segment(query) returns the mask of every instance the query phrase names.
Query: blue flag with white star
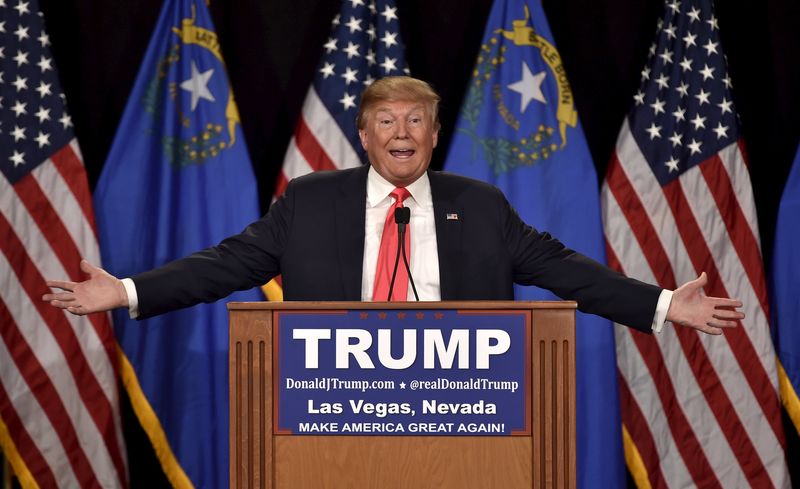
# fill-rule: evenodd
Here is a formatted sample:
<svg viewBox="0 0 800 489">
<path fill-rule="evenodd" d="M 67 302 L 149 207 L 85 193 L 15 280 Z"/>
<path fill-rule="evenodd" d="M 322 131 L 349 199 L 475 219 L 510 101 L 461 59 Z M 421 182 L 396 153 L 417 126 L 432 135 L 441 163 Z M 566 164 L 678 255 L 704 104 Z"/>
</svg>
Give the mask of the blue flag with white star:
<svg viewBox="0 0 800 489">
<path fill-rule="evenodd" d="M 163 7 L 95 192 L 95 200 L 103 261 L 110 273 L 125 278 L 217 243 L 225 237 L 238 232 L 259 216 L 256 184 L 218 42 L 205 1 L 166 0 Z M 225 303 L 221 300 L 134 323 L 123 310 L 114 315 L 118 342 L 125 355 L 122 365 L 123 379 L 136 413 L 153 444 L 166 474 L 174 486 L 219 488 L 228 486 L 228 384 L 227 377 L 228 319 Z M 231 295 L 230 300 L 263 300 L 258 290 Z"/>
<path fill-rule="evenodd" d="M 605 263 L 604 243 L 596 173 L 578 118 L 569 84 L 540 1 L 496 0 L 486 27 L 483 40 L 445 164 L 445 169 L 491 183 L 499 187 L 526 222 L 540 230 L 552 233 L 569 247 Z M 579 488 L 596 487 L 598 480 L 605 487 L 625 487 L 613 328 L 611 323 L 603 318 L 577 313 L 577 474 Z M 555 298 L 550 292 L 535 288 L 516 286 L 515 297 L 524 300 L 546 300 Z"/>
<path fill-rule="evenodd" d="M 800 229 L 797 225 L 797 217 L 800 213 L 800 145 L 781 199 L 776 227 L 771 278 L 773 333 L 774 342 L 781 366 L 779 373 L 781 396 L 782 401 L 796 430 L 800 433 L 800 401 L 798 397 L 800 393 L 800 294 Z"/>
</svg>

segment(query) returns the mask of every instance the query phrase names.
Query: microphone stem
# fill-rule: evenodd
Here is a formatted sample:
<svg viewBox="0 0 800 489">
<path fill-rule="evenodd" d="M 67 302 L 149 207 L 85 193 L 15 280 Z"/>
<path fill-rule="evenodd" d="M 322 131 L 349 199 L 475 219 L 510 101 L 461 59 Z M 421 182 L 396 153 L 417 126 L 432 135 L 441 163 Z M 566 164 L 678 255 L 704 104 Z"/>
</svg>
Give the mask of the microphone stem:
<svg viewBox="0 0 800 489">
<path fill-rule="evenodd" d="M 414 283 L 413 278 L 407 258 L 404 235 L 405 235 L 405 226 L 402 226 L 400 230 L 399 229 L 400 248 L 402 250 L 402 254 L 404 263 L 412 288 L 416 301 L 420 300 Z"/>
<path fill-rule="evenodd" d="M 396 277 L 399 260 L 401 253 L 400 247 L 398 247 L 392 276 L 390 283 L 390 286 L 387 299 L 387 302 L 391 302 L 393 289 Z"/>
</svg>

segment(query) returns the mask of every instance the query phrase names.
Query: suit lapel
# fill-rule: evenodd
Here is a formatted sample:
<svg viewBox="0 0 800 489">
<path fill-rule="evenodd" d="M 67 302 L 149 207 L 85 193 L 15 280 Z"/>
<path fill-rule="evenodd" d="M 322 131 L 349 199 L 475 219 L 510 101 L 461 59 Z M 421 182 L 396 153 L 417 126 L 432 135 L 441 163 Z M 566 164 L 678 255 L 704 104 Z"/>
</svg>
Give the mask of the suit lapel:
<svg viewBox="0 0 800 489">
<path fill-rule="evenodd" d="M 364 245 L 366 198 L 366 181 L 369 165 L 365 165 L 351 173 L 345 180 L 341 187 L 341 191 L 337 199 L 334 203 L 336 224 L 336 244 L 338 249 L 340 273 L 345 300 L 352 300 L 357 301 L 361 299 L 361 287 Z"/>
<path fill-rule="evenodd" d="M 458 298 L 460 274 L 460 268 L 462 261 L 462 222 L 464 218 L 463 207 L 456 204 L 452 189 L 447 186 L 445 180 L 436 172 L 428 171 L 434 210 L 439 266 L 441 296 L 442 300 L 450 300 Z"/>
</svg>

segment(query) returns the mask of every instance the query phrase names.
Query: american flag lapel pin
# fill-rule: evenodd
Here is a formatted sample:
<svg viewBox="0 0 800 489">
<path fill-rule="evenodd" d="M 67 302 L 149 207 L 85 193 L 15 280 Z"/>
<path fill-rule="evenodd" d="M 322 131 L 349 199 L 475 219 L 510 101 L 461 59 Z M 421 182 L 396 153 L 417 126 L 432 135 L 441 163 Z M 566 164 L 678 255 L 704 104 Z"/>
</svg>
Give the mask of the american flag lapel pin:
<svg viewBox="0 0 800 489">
<path fill-rule="evenodd" d="M 456 213 L 447 213 L 446 216 L 446 220 L 451 220 L 458 221 L 459 219 L 459 215 Z"/>
</svg>

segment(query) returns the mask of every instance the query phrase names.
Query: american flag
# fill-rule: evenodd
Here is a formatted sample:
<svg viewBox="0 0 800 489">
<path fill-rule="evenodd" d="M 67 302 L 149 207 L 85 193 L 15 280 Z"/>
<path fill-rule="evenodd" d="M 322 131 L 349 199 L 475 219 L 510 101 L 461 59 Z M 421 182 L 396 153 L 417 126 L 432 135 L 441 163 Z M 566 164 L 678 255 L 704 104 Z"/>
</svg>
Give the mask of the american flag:
<svg viewBox="0 0 800 489">
<path fill-rule="evenodd" d="M 101 314 L 76 318 L 41 301 L 42 295 L 49 292 L 44 279 L 66 277 L 76 281 L 84 279 L 78 265 L 82 257 L 99 264 L 91 197 L 81 157 L 58 79 L 43 19 L 36 0 L 0 0 L 0 223 L 0 408 L 0 442 L 23 487 L 127 487 L 127 462 L 119 414 L 115 343 L 109 317 Z"/>
<path fill-rule="evenodd" d="M 609 263 L 628 275 L 671 289 L 707 271 L 709 281 L 704 290 L 708 295 L 741 298 L 747 318 L 722 337 L 709 336 L 678 326 L 666 325 L 662 333 L 649 336 L 616 325 L 617 350 L 626 458 L 638 487 L 788 487 L 775 358 L 769 330 L 767 299 L 753 196 L 718 25 L 710 0 L 667 1 L 647 63 L 641 74 L 641 84 L 622 127 L 601 193 Z"/>
<path fill-rule="evenodd" d="M 280 196 L 291 179 L 314 171 L 353 168 L 363 163 L 358 154 L 361 150 L 355 120 L 361 93 L 374 80 L 385 76 L 409 74 L 404 55 L 404 46 L 400 36 L 397 9 L 392 0 L 345 0 L 340 12 L 332 21 L 331 34 L 324 46 L 324 52 L 317 67 L 315 78 L 306 96 L 298 122 L 286 153 L 281 174 L 276 185 L 275 195 Z"/>
</svg>

